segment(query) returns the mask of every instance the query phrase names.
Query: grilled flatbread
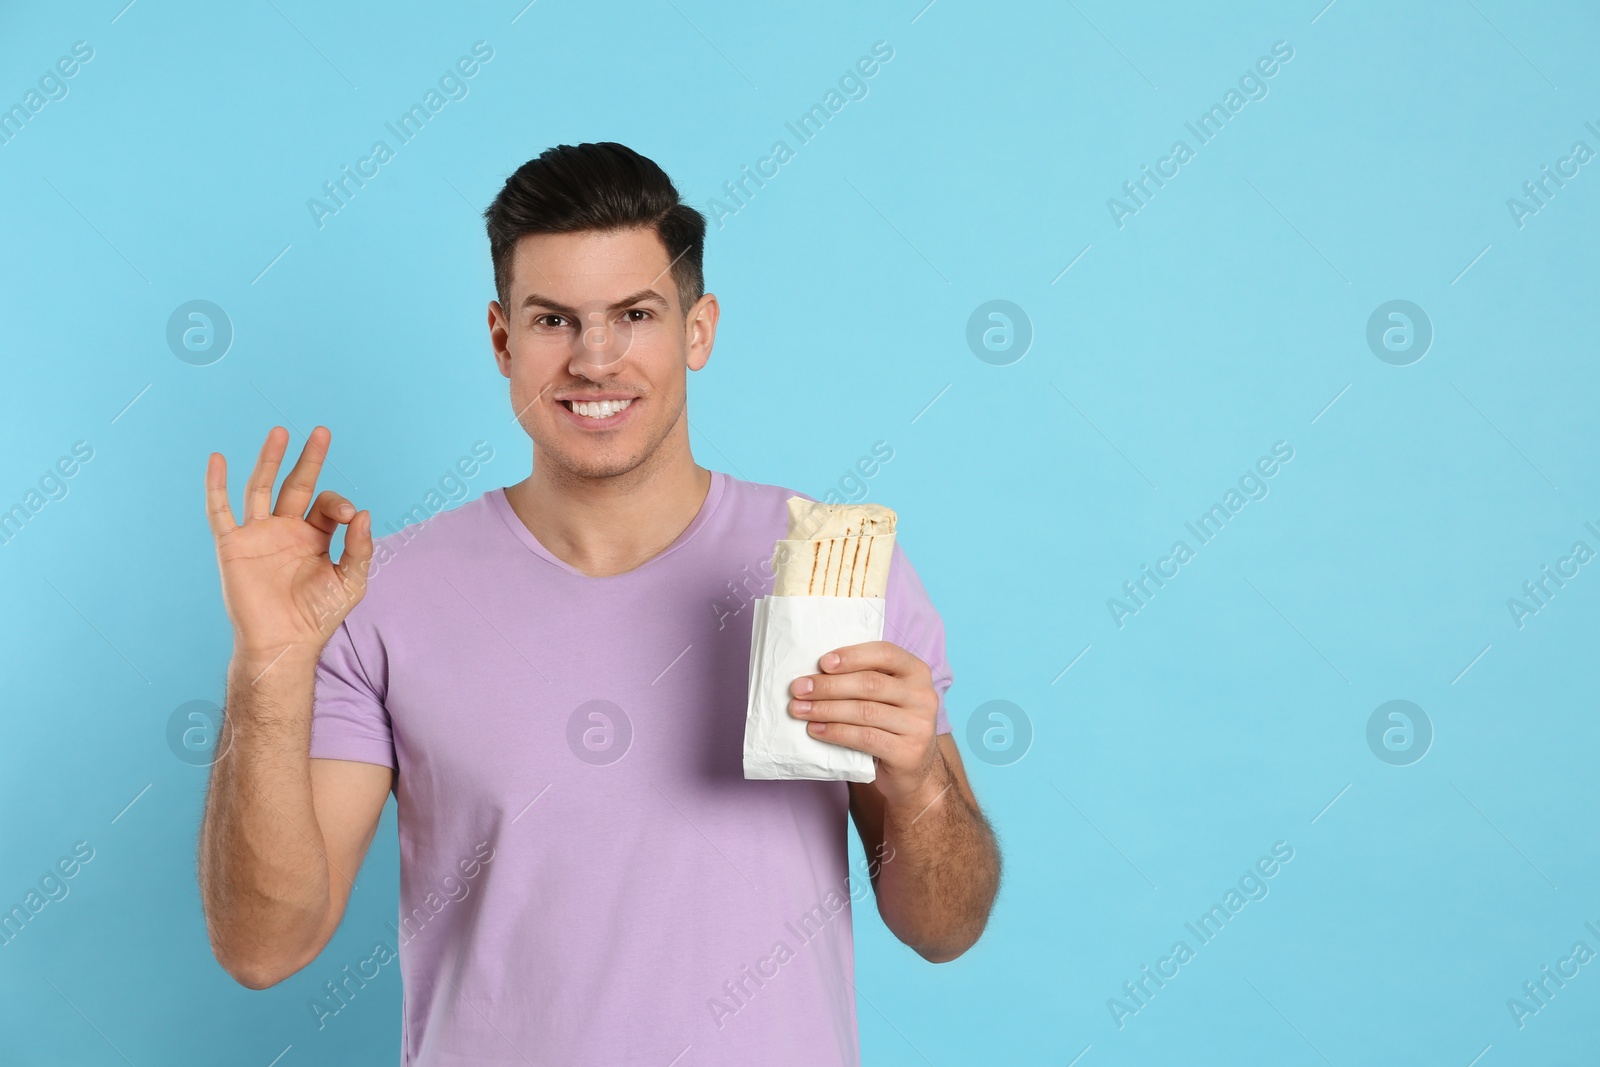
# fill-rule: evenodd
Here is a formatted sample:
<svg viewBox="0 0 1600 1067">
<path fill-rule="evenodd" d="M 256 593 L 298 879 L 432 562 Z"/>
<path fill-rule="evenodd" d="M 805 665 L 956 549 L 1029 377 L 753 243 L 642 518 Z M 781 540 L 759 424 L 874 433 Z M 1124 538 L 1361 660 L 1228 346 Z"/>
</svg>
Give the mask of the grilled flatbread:
<svg viewBox="0 0 1600 1067">
<path fill-rule="evenodd" d="M 882 598 L 886 595 L 888 572 L 893 550 L 896 514 L 885 506 L 870 504 L 832 505 L 793 497 L 789 498 L 788 536 L 776 543 L 773 563 L 775 579 L 774 596 L 838 596 Z"/>
</svg>

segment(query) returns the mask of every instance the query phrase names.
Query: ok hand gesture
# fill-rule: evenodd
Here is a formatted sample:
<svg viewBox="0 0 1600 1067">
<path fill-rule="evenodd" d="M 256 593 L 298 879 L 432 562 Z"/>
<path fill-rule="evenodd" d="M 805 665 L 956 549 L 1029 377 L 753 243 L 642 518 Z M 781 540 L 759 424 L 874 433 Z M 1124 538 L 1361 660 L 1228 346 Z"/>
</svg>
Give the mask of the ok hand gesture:
<svg viewBox="0 0 1600 1067">
<path fill-rule="evenodd" d="M 235 656 L 264 667 L 289 654 L 314 663 L 329 637 L 365 592 L 369 562 L 373 553 L 370 512 L 357 510 L 346 498 L 328 489 L 311 501 L 332 436 L 327 427 L 314 427 L 296 464 L 286 477 L 274 508 L 271 494 L 288 442 L 288 432 L 279 426 L 269 432 L 244 493 L 245 523 L 237 524 L 229 504 L 226 461 L 220 453 L 210 454 L 206 474 L 207 513 L 215 539 L 225 607 L 234 628 Z M 330 558 L 329 547 L 340 524 L 348 524 L 345 546 L 337 565 Z"/>
</svg>

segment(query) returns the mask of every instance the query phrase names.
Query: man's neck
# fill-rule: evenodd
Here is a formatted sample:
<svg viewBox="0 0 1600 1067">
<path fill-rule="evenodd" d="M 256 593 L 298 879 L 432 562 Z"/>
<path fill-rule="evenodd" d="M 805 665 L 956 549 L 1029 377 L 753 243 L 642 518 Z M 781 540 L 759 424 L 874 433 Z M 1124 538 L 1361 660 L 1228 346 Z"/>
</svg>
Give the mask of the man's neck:
<svg viewBox="0 0 1600 1067">
<path fill-rule="evenodd" d="M 537 454 L 530 477 L 506 489 L 506 501 L 542 546 L 562 561 L 592 578 L 629 572 L 654 558 L 674 542 L 696 517 L 708 496 L 712 472 L 696 464 L 685 443 L 676 456 L 658 456 L 626 474 L 609 478 L 579 478 L 540 463 Z"/>
</svg>

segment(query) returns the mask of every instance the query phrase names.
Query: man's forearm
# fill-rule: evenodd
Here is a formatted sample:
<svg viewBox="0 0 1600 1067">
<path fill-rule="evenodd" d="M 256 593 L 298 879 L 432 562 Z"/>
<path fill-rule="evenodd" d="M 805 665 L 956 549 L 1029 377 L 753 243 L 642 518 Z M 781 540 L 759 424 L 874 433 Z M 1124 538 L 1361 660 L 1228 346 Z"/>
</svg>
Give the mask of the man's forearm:
<svg viewBox="0 0 1600 1067">
<path fill-rule="evenodd" d="M 984 930 L 998 887 L 1001 859 L 991 830 L 979 811 L 969 803 L 941 754 L 927 791 L 908 802 L 887 804 L 884 814 L 884 854 L 875 888 L 881 917 L 896 936 L 931 962 L 946 962 L 964 953 Z"/>
<path fill-rule="evenodd" d="M 328 863 L 313 805 L 309 760 L 309 738 L 315 662 L 289 654 L 272 664 L 237 656 L 229 665 L 226 704 L 200 835 L 199 880 L 209 934 L 219 961 L 242 983 L 258 989 L 283 978 L 313 946 L 329 907 Z"/>
</svg>

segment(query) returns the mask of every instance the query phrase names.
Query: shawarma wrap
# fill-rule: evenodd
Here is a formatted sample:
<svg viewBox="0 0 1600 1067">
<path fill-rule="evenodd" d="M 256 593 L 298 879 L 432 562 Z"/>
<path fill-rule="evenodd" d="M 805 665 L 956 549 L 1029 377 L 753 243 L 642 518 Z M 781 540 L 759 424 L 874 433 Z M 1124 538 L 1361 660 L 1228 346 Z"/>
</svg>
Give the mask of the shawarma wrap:
<svg viewBox="0 0 1600 1067">
<path fill-rule="evenodd" d="M 773 596 L 838 596 L 884 598 L 887 590 L 888 573 L 894 545 L 896 513 L 888 507 L 874 504 L 826 504 L 796 496 L 788 498 L 788 535 L 775 543 L 773 566 L 775 574 Z"/>
</svg>

